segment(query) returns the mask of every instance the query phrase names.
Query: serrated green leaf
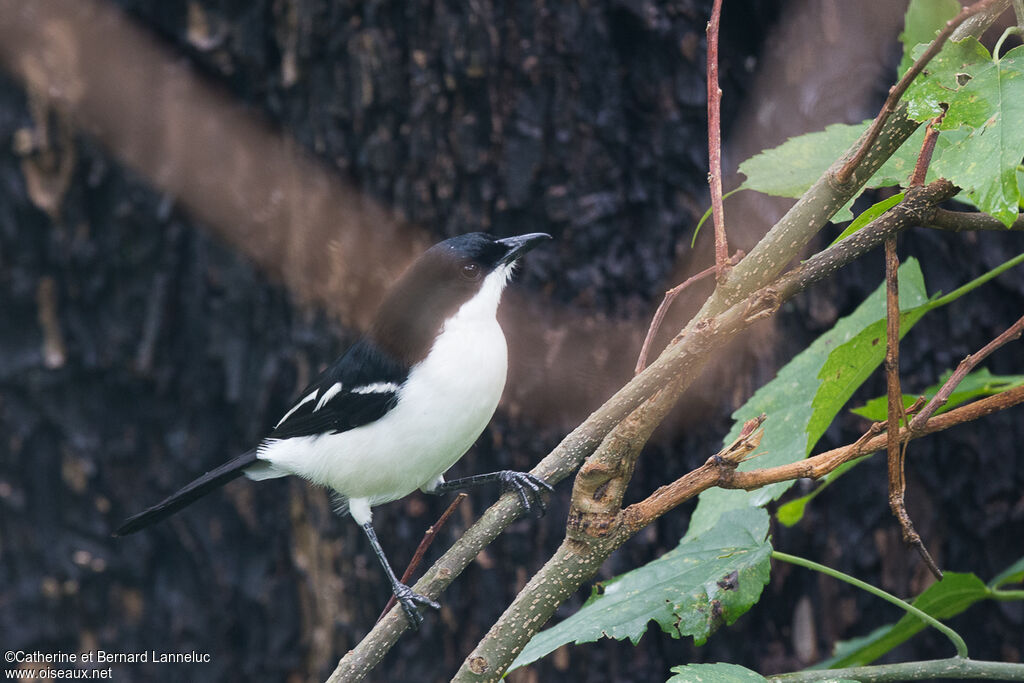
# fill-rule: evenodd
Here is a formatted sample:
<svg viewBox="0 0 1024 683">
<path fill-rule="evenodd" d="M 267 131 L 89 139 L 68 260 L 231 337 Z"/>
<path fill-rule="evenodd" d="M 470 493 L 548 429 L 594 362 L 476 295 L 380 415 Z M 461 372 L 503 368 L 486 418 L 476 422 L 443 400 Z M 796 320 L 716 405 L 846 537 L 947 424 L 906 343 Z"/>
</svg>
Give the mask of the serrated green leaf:
<svg viewBox="0 0 1024 683">
<path fill-rule="evenodd" d="M 754 457 L 740 465 L 740 470 L 764 468 L 795 462 L 807 456 L 823 432 L 857 387 L 855 378 L 866 377 L 880 364 L 884 356 L 885 292 L 884 283 L 850 315 L 838 321 L 832 329 L 821 336 L 779 371 L 775 379 L 762 387 L 733 415 L 734 425 L 724 442 L 729 443 L 737 437 L 744 422 L 763 413 L 768 415 L 761 444 Z M 714 525 L 720 514 L 726 510 L 762 505 L 782 495 L 794 482 L 779 482 L 751 492 L 714 488 L 701 493 L 686 536 L 702 533 Z M 909 259 L 899 268 L 900 304 L 906 320 L 900 331 L 905 333 L 924 312 L 918 310 L 928 302 L 922 275 L 917 260 Z"/>
<path fill-rule="evenodd" d="M 903 57 L 898 68 L 898 75 L 902 76 L 910 67 L 914 60 L 912 53 L 913 49 L 919 44 L 927 44 L 931 42 L 949 19 L 953 18 L 960 10 L 961 6 L 958 0 L 911 0 L 905 16 L 904 29 L 899 38 L 904 47 Z"/>
<path fill-rule="evenodd" d="M 911 85 L 903 97 L 910 118 L 922 122 L 928 121 L 943 112 L 943 105 L 949 105 L 957 96 L 962 87 L 970 82 L 968 71 L 969 67 L 990 63 L 990 54 L 986 48 L 972 36 L 958 42 L 947 42 L 941 51 L 931 60 L 922 73 Z M 913 52 L 914 59 L 920 56 L 928 46 L 918 45 Z"/>
<path fill-rule="evenodd" d="M 1024 375 L 1008 375 L 1002 376 L 992 375 L 987 369 L 983 368 L 968 374 L 950 396 L 946 404 L 937 410 L 935 414 L 940 414 L 966 402 L 980 397 L 993 395 L 1019 386 L 1024 385 Z M 854 408 L 852 412 L 873 421 L 884 421 L 887 416 L 887 397 L 881 396 L 867 401 L 864 405 Z M 948 370 L 941 377 L 939 382 L 926 388 L 921 394 L 930 399 L 935 395 L 952 374 L 952 370 Z M 904 394 L 903 398 L 904 406 L 908 407 L 918 398 L 916 394 Z"/>
<path fill-rule="evenodd" d="M 795 198 L 800 197 L 861 135 L 867 129 L 868 121 L 861 124 L 833 124 L 820 131 L 793 137 L 777 147 L 763 151 L 741 163 L 738 170 L 747 177 L 741 187 L 771 195 Z"/>
<path fill-rule="evenodd" d="M 769 577 L 771 546 L 767 539 L 768 515 L 762 510 L 748 508 L 724 515 L 709 533 L 681 542 L 676 548 L 654 561 L 597 586 L 588 603 L 575 614 L 557 625 L 534 636 L 511 666 L 511 670 L 541 658 L 564 644 L 592 642 L 602 637 L 639 641 L 652 620 L 657 622 L 663 631 L 677 638 L 692 636 L 699 646 L 720 626 L 731 624 L 757 601 Z"/>
<path fill-rule="evenodd" d="M 867 129 L 871 122 L 865 121 L 858 124 L 833 124 L 820 131 L 791 138 L 780 146 L 763 151 L 741 163 L 739 169 L 747 177 L 738 189 L 752 189 L 769 195 L 798 198 L 811 187 L 826 170 L 852 146 Z M 905 183 L 913 170 L 924 135 L 923 127 L 918 130 L 891 156 L 864 186 L 868 188 L 886 187 Z M 850 209 L 855 198 L 833 216 L 832 221 L 837 223 L 852 219 Z M 934 174 L 928 174 L 928 181 L 934 180 Z"/>
<path fill-rule="evenodd" d="M 901 202 L 905 196 L 905 193 L 901 192 L 893 196 L 878 202 L 864 211 L 853 220 L 847 227 L 829 246 L 832 246 L 858 231 L 862 228 L 878 218 L 890 209 Z"/>
<path fill-rule="evenodd" d="M 967 129 L 968 133 L 963 139 L 946 149 L 934 163 L 936 173 L 960 186 L 979 208 L 997 218 L 1008 227 L 1017 218 L 1021 197 L 1017 179 L 1017 171 L 1024 154 L 1024 45 L 1012 50 L 998 60 L 968 65 L 963 71 L 972 78 L 950 98 L 949 107 L 940 127 L 944 130 Z"/>
<path fill-rule="evenodd" d="M 767 683 L 768 679 L 753 671 L 739 665 L 724 663 L 715 663 L 711 664 L 690 664 L 672 667 L 671 671 L 675 675 L 667 679 L 666 683 Z"/>
<path fill-rule="evenodd" d="M 925 623 L 913 615 L 907 614 L 897 622 L 877 629 L 867 636 L 837 643 L 834 656 L 810 668 L 816 669 L 841 668 L 869 664 L 909 639 L 926 627 Z M 977 602 L 991 597 L 992 591 L 974 574 L 946 572 L 942 580 L 929 587 L 910 604 L 939 619 L 947 619 L 959 614 Z"/>
</svg>

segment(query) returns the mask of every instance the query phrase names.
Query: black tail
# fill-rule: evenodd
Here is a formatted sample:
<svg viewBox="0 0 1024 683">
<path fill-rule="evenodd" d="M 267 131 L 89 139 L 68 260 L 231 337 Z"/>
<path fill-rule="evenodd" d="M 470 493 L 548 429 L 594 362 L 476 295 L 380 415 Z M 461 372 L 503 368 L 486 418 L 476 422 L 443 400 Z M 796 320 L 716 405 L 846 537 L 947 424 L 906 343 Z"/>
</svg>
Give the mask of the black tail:
<svg viewBox="0 0 1024 683">
<path fill-rule="evenodd" d="M 242 475 L 245 468 L 256 461 L 256 451 L 252 450 L 245 453 L 196 479 L 163 501 L 129 518 L 114 532 L 113 536 L 124 536 L 138 531 L 162 520 L 190 504 L 215 489 Z"/>
</svg>

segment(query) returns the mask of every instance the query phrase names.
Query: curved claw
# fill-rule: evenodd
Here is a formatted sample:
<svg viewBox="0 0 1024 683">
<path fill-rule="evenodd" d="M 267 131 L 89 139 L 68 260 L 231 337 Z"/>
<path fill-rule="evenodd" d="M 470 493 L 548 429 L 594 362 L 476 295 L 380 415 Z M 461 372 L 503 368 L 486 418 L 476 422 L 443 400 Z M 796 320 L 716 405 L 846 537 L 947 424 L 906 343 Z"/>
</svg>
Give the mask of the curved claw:
<svg viewBox="0 0 1024 683">
<path fill-rule="evenodd" d="M 530 514 L 540 517 L 544 515 L 546 510 L 546 505 L 542 495 L 542 490 L 553 491 L 553 487 L 543 480 L 529 473 L 513 471 L 503 471 L 498 474 L 503 490 L 512 490 L 516 492 L 525 511 Z"/>
<path fill-rule="evenodd" d="M 414 592 L 411 588 L 404 584 L 398 583 L 394 588 L 394 595 L 405 613 L 410 625 L 414 630 L 418 629 L 423 620 L 423 617 L 418 608 L 419 605 L 430 607 L 436 610 L 440 610 L 440 604 L 426 596 Z"/>
</svg>

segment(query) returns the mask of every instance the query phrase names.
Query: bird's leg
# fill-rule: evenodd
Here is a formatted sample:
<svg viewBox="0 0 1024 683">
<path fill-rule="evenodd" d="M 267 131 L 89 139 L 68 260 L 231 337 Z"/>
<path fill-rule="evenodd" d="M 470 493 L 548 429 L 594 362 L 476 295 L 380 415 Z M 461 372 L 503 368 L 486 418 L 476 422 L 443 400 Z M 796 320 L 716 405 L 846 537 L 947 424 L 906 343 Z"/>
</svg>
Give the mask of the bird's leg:
<svg viewBox="0 0 1024 683">
<path fill-rule="evenodd" d="M 543 480 L 529 473 L 507 470 L 492 473 L 476 475 L 436 484 L 432 489 L 426 490 L 427 493 L 438 494 L 472 488 L 490 483 L 499 482 L 503 491 L 516 491 L 525 512 L 543 517 L 545 510 L 545 503 L 542 494 L 542 490 L 553 491 L 553 487 Z"/>
<path fill-rule="evenodd" d="M 423 619 L 418 610 L 418 605 L 424 605 L 436 609 L 440 609 L 440 605 L 436 601 L 415 592 L 408 586 L 400 582 L 394 573 L 377 538 L 371 522 L 367 521 L 362 526 L 391 583 L 393 592 L 397 600 L 401 605 L 408 619 L 410 626 L 417 630 Z"/>
</svg>

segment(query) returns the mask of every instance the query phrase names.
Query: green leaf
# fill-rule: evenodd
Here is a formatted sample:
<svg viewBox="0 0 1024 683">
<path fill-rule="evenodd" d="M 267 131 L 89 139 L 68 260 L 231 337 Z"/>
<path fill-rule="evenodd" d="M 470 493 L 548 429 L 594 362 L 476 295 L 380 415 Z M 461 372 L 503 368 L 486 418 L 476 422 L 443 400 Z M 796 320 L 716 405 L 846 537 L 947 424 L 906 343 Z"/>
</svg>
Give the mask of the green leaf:
<svg viewBox="0 0 1024 683">
<path fill-rule="evenodd" d="M 673 667 L 670 672 L 677 674 L 667 679 L 666 683 L 767 683 L 768 679 L 753 671 L 739 665 L 724 663 L 716 663 L 712 664 L 691 664 Z"/>
<path fill-rule="evenodd" d="M 829 246 L 836 244 L 878 218 L 891 208 L 898 204 L 903 200 L 905 193 L 901 192 L 893 196 L 878 202 L 867 209 L 854 219 L 847 227 Z"/>
<path fill-rule="evenodd" d="M 867 129 L 871 122 L 865 121 L 858 124 L 833 124 L 820 131 L 791 138 L 780 146 L 763 151 L 740 164 L 739 170 L 747 176 L 738 189 L 752 189 L 769 195 L 798 198 L 812 186 L 825 171 L 853 145 Z M 897 185 L 907 181 L 915 165 L 918 152 L 924 139 L 924 131 L 922 127 L 912 135 L 882 166 L 866 184 L 869 189 Z M 852 219 L 850 208 L 852 200 L 832 218 L 833 223 Z M 927 181 L 935 179 L 930 173 Z"/>
<path fill-rule="evenodd" d="M 831 124 L 822 131 L 810 133 L 791 138 L 778 147 L 767 149 L 739 164 L 739 171 L 747 176 L 741 187 L 757 190 L 768 195 L 798 198 L 857 140 L 866 129 L 869 122 L 858 124 Z"/>
<path fill-rule="evenodd" d="M 737 437 L 744 422 L 763 413 L 768 415 L 761 444 L 754 457 L 741 464 L 740 470 L 764 468 L 795 462 L 807 456 L 825 429 L 862 381 L 880 364 L 884 357 L 885 291 L 883 284 L 850 315 L 838 321 L 832 329 L 821 336 L 779 371 L 775 379 L 762 387 L 732 416 L 735 423 L 725 442 L 730 443 Z M 723 510 L 762 505 L 782 495 L 794 482 L 780 482 L 752 492 L 714 488 L 701 493 L 686 537 L 702 533 L 713 526 Z M 928 300 L 922 275 L 916 259 L 909 259 L 899 269 L 900 305 L 905 317 L 900 331 L 905 334 L 923 313 Z"/>
<path fill-rule="evenodd" d="M 867 636 L 837 643 L 833 657 L 810 668 L 818 669 L 839 668 L 869 664 L 909 639 L 926 627 L 923 621 L 908 613 L 897 622 L 877 629 Z M 939 619 L 947 619 L 959 614 L 977 602 L 992 597 L 992 591 L 974 574 L 946 572 L 943 579 L 929 587 L 910 604 Z"/>
<path fill-rule="evenodd" d="M 511 666 L 510 670 L 535 661 L 567 643 L 593 642 L 602 637 L 639 641 L 651 620 L 657 621 L 663 631 L 677 638 L 692 636 L 696 644 L 703 644 L 718 627 L 732 623 L 757 601 L 769 577 L 771 546 L 767 539 L 768 517 L 764 510 L 746 509 L 724 515 L 709 533 L 681 542 L 676 548 L 650 563 L 597 586 L 587 604 L 575 614 L 557 625 L 534 636 Z"/>
<path fill-rule="evenodd" d="M 972 36 L 958 42 L 947 42 L 939 53 L 928 64 L 921 75 L 913 82 L 902 99 L 907 103 L 908 116 L 923 123 L 943 113 L 943 105 L 948 105 L 956 98 L 963 85 L 969 82 L 967 71 L 969 67 L 990 63 L 990 54 L 986 48 Z M 912 51 L 915 59 L 925 51 L 926 46 L 920 45 Z"/>
<path fill-rule="evenodd" d="M 932 41 L 948 20 L 952 18 L 960 11 L 961 7 L 958 0 L 911 0 L 905 16 L 904 29 L 899 38 L 904 47 L 903 57 L 898 69 L 898 75 L 902 76 L 910 67 L 914 60 L 912 53 L 913 48 L 920 43 L 928 44 Z"/>
<path fill-rule="evenodd" d="M 1024 209 L 1024 167 L 1019 166 L 1017 170 L 1017 175 L 1018 191 L 1021 197 L 1020 208 Z"/>
<path fill-rule="evenodd" d="M 980 397 L 993 395 L 1019 386 L 1024 385 L 1024 375 L 1014 375 L 1000 376 L 992 375 L 987 369 L 982 368 L 967 375 L 950 396 L 946 404 L 935 412 L 940 414 L 966 402 Z M 873 421 L 884 421 L 887 416 L 887 397 L 881 396 L 870 400 L 863 405 L 853 409 L 852 412 Z M 932 399 L 952 373 L 949 369 L 942 376 L 939 382 L 926 388 L 922 393 L 928 399 Z M 904 406 L 908 407 L 917 399 L 917 395 L 904 394 L 903 398 Z"/>
<path fill-rule="evenodd" d="M 1024 76 L 1024 45 L 1012 50 L 997 61 L 991 60 L 967 66 L 963 70 L 971 79 L 950 98 L 949 108 L 940 127 L 944 130 L 968 129 L 968 133 L 963 139 L 946 149 L 934 163 L 936 172 L 964 189 L 968 197 L 982 210 L 996 217 L 1008 227 L 1017 218 L 1021 197 L 1017 179 L 1017 169 L 1024 157 Z"/>
</svg>

